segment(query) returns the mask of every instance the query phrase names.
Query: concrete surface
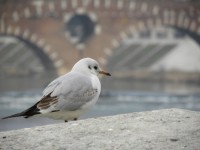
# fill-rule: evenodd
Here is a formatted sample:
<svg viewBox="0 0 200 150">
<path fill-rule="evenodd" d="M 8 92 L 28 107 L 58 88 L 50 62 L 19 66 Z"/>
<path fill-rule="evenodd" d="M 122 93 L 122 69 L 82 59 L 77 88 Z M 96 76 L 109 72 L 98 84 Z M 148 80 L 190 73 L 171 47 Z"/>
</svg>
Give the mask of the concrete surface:
<svg viewBox="0 0 200 150">
<path fill-rule="evenodd" d="M 72 150 L 85 150 L 83 149 L 96 150 L 118 149 L 125 150 L 180 150 L 184 149 L 189 150 L 200 150 L 200 112 L 196 112 L 178 109 L 167 109 L 165 110 L 159 110 L 147 112 L 132 113 L 106 117 L 95 118 L 73 122 L 50 125 L 5 132 L 0 132 L 0 149 L 4 150 L 17 149 L 42 149 L 65 150 L 63 149 Z"/>
</svg>

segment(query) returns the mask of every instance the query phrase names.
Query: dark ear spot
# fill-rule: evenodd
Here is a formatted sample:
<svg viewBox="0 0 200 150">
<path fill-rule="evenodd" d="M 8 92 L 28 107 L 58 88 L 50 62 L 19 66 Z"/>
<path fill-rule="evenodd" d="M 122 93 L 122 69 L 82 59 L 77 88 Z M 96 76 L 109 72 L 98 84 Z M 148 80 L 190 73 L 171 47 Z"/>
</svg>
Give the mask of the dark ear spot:
<svg viewBox="0 0 200 150">
<path fill-rule="evenodd" d="M 91 66 L 89 66 L 88 67 L 91 71 Z"/>
<path fill-rule="evenodd" d="M 94 66 L 94 68 L 96 71 L 98 67 L 96 66 Z"/>
</svg>

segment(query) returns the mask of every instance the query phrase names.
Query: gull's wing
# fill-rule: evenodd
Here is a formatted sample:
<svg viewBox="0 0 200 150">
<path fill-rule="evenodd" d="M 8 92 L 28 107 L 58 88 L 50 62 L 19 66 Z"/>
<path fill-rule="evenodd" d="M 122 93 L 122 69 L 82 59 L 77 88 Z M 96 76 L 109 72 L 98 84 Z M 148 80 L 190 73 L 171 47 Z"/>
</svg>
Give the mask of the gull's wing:
<svg viewBox="0 0 200 150">
<path fill-rule="evenodd" d="M 44 97 L 53 92 L 54 90 L 54 88 L 55 90 L 57 86 L 61 84 L 59 83 L 61 83 L 63 79 L 66 75 L 62 75 L 64 76 L 61 76 L 52 81 L 44 90 L 43 93 L 43 97 Z"/>
<path fill-rule="evenodd" d="M 73 73 L 71 72 L 67 74 L 58 78 L 50 83 L 44 91 L 43 94 L 44 95 L 42 99 L 38 102 L 37 107 L 40 111 L 41 113 L 45 113 L 62 110 L 67 110 L 71 111 L 79 109 L 82 106 L 93 99 L 96 96 L 101 92 L 94 88 L 93 89 L 92 83 L 89 77 L 87 77 L 78 73 Z"/>
<path fill-rule="evenodd" d="M 23 116 L 26 118 L 39 114 L 48 113 L 63 110 L 67 110 L 71 111 L 79 109 L 81 107 L 88 102 L 92 101 L 94 97 L 98 98 L 101 89 L 97 89 L 93 88 L 92 83 L 89 77 L 87 77 L 78 73 L 73 73 L 71 72 L 67 74 L 56 79 L 49 84 L 45 90 L 44 90 L 42 99 L 31 107 L 27 109 L 20 113 L 5 117 L 3 119 L 15 117 Z"/>
</svg>

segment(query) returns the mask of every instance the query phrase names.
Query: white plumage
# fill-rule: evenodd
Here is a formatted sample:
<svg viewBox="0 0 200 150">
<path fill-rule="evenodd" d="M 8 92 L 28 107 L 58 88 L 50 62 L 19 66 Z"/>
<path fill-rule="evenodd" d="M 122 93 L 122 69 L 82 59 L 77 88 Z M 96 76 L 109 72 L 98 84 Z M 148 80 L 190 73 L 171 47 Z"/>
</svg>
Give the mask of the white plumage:
<svg viewBox="0 0 200 150">
<path fill-rule="evenodd" d="M 88 111 L 97 101 L 99 97 L 101 90 L 101 84 L 99 80 L 98 75 L 100 74 L 111 75 L 101 70 L 98 63 L 94 60 L 90 58 L 84 58 L 77 62 L 69 73 L 59 77 L 51 82 L 43 91 L 43 96 L 40 101 L 33 106 L 26 110 L 20 113 L 10 116 L 3 118 L 9 118 L 13 117 L 24 116 L 27 118 L 34 115 L 42 116 L 46 116 L 55 119 L 61 119 L 66 121 L 71 120 L 76 120 L 79 116 Z"/>
</svg>

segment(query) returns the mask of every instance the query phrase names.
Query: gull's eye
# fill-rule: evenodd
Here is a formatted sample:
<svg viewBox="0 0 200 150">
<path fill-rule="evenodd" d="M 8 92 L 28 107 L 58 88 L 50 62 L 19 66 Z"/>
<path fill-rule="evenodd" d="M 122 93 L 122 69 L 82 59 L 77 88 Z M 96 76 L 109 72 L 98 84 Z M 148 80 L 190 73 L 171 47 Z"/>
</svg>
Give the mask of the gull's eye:
<svg viewBox="0 0 200 150">
<path fill-rule="evenodd" d="M 89 66 L 88 67 L 91 71 L 91 66 Z"/>
<path fill-rule="evenodd" d="M 94 69 L 97 70 L 99 68 L 96 66 L 94 66 Z"/>
</svg>

